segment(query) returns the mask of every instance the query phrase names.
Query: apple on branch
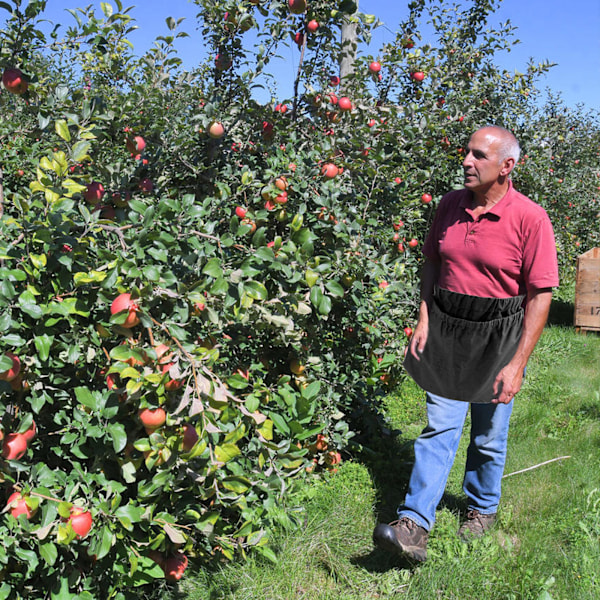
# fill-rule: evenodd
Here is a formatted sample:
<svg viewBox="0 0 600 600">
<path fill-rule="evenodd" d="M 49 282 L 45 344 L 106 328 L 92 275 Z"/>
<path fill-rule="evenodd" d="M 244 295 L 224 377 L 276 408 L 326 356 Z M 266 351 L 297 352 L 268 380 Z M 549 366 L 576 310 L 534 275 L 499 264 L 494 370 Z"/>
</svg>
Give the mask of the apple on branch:
<svg viewBox="0 0 600 600">
<path fill-rule="evenodd" d="M 17 68 L 8 68 L 4 70 L 2 77 L 2 82 L 5 88 L 11 93 L 16 95 L 20 95 L 26 92 L 28 88 L 28 82 L 21 70 Z"/>
</svg>

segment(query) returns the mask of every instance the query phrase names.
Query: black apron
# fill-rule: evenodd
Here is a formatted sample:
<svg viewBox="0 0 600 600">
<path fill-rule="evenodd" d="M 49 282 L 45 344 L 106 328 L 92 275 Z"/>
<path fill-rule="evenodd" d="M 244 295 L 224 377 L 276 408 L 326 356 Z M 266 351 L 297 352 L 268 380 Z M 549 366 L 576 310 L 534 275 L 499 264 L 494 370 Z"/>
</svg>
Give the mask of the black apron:
<svg viewBox="0 0 600 600">
<path fill-rule="evenodd" d="M 525 296 L 519 296 L 499 299 L 466 295 L 436 287 L 430 309 L 428 339 L 419 361 L 413 357 L 409 348 L 404 361 L 405 368 L 420 387 L 429 392 L 446 398 L 476 403 L 490 403 L 494 397 L 493 384 L 500 370 L 509 363 L 515 353 L 521 337 L 524 313 L 522 305 Z"/>
</svg>

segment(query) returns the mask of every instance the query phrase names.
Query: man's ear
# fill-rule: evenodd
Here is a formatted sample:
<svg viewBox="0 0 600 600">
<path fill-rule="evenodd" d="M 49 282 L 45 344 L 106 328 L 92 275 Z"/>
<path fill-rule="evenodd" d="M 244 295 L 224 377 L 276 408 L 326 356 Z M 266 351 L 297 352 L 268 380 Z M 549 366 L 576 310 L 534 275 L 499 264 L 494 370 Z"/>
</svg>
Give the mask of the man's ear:
<svg viewBox="0 0 600 600">
<path fill-rule="evenodd" d="M 512 171 L 515 165 L 515 161 L 514 158 L 510 157 L 508 158 L 507 158 L 503 161 L 502 166 L 500 173 L 501 176 L 508 176 Z"/>
</svg>

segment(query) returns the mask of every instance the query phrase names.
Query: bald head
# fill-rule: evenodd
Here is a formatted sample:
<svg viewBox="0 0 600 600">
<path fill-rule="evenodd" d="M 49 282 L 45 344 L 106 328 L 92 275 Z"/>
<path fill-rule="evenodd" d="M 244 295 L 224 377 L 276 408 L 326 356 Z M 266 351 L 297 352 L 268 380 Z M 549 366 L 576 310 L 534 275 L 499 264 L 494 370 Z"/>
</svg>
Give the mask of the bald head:
<svg viewBox="0 0 600 600">
<path fill-rule="evenodd" d="M 518 141 L 512 132 L 502 127 L 494 125 L 489 125 L 477 130 L 485 135 L 490 135 L 499 141 L 498 152 L 500 162 L 510 158 L 514 159 L 514 164 L 517 164 L 519 160 L 521 151 Z"/>
</svg>

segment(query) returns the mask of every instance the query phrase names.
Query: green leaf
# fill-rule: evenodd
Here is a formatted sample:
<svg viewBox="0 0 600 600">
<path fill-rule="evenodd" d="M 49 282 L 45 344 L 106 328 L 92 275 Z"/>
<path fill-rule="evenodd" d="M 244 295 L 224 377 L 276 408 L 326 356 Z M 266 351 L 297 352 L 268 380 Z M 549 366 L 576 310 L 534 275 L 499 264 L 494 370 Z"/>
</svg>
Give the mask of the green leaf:
<svg viewBox="0 0 600 600">
<path fill-rule="evenodd" d="M 61 119 L 61 120 L 56 121 L 55 126 L 56 133 L 64 140 L 68 142 L 71 140 L 71 135 L 67 124 L 65 120 Z"/>
<path fill-rule="evenodd" d="M 78 402 L 84 406 L 89 408 L 95 411 L 98 410 L 98 404 L 97 400 L 89 389 L 84 387 L 78 387 L 74 390 Z"/>
<path fill-rule="evenodd" d="M 4 581 L 0 587 L 0 600 L 8 600 L 12 592 L 12 588 L 11 587 L 8 583 L 5 582 Z"/>
<path fill-rule="evenodd" d="M 276 555 L 273 550 L 267 547 L 261 546 L 257 546 L 256 548 L 257 552 L 258 552 L 270 561 L 270 562 L 274 564 L 278 564 L 278 559 Z"/>
<path fill-rule="evenodd" d="M 130 503 L 125 506 L 122 506 L 117 509 L 114 514 L 116 518 L 120 520 L 123 523 L 127 522 L 129 525 L 128 529 L 132 523 L 136 523 L 141 521 L 144 513 L 144 509 L 131 503 Z"/>
<path fill-rule="evenodd" d="M 263 438 L 269 441 L 273 439 L 273 421 L 270 419 L 266 419 L 262 424 L 257 430 Z"/>
<path fill-rule="evenodd" d="M 67 577 L 61 577 L 57 585 L 54 586 L 50 592 L 50 600 L 73 600 L 73 596 L 69 590 L 69 582 Z"/>
<path fill-rule="evenodd" d="M 259 408 L 260 404 L 260 399 L 255 396 L 251 395 L 246 398 L 245 403 L 245 407 L 250 413 L 254 413 Z"/>
<path fill-rule="evenodd" d="M 108 426 L 108 431 L 111 436 L 113 444 L 114 451 L 117 453 L 122 451 L 125 447 L 127 443 L 127 434 L 124 427 L 123 423 L 113 423 Z"/>
<path fill-rule="evenodd" d="M 40 167 L 45 170 L 48 171 L 53 170 L 53 166 L 52 161 L 47 157 L 45 156 L 40 159 Z"/>
<path fill-rule="evenodd" d="M 269 416 L 272 420 L 276 427 L 281 433 L 285 434 L 289 434 L 290 430 L 285 420 L 280 414 L 276 413 L 269 413 Z"/>
<path fill-rule="evenodd" d="M 49 542 L 39 546 L 39 550 L 40 554 L 46 563 L 50 566 L 54 565 L 58 556 L 58 551 L 56 546 L 53 542 Z"/>
<path fill-rule="evenodd" d="M 219 258 L 211 258 L 204 267 L 202 271 L 203 274 L 207 275 L 216 279 L 220 278 L 222 275 L 222 271 Z"/>
<path fill-rule="evenodd" d="M 91 147 L 91 143 L 88 141 L 79 141 L 74 144 L 71 150 L 71 157 L 74 162 L 81 162 L 85 160 L 90 158 L 89 154 Z"/>
<path fill-rule="evenodd" d="M 35 297 L 30 290 L 25 290 L 19 297 L 18 301 L 21 309 L 30 316 L 35 319 L 38 319 L 42 317 L 43 313 L 42 309 L 36 304 Z"/>
<path fill-rule="evenodd" d="M 29 257 L 33 265 L 36 269 L 41 269 L 46 266 L 47 262 L 47 256 L 44 254 L 39 255 L 31 254 L 30 253 Z"/>
<path fill-rule="evenodd" d="M 300 390 L 303 398 L 309 400 L 315 397 L 319 394 L 321 385 L 321 381 L 315 381 L 311 383 L 305 388 Z"/>
<path fill-rule="evenodd" d="M 325 286 L 330 293 L 334 296 L 339 297 L 343 297 L 345 292 L 343 286 L 338 283 L 334 281 L 327 281 Z"/>
<path fill-rule="evenodd" d="M 256 281 L 249 281 L 244 283 L 244 290 L 247 295 L 252 298 L 256 300 L 264 300 L 268 299 L 268 291 L 264 285 Z"/>
<path fill-rule="evenodd" d="M 75 285 L 80 285 L 92 283 L 100 283 L 107 277 L 107 273 L 103 271 L 97 271 L 93 270 L 88 273 L 79 272 L 74 274 L 74 281 Z"/>
<path fill-rule="evenodd" d="M 318 305 L 318 312 L 322 315 L 327 315 L 331 312 L 332 304 L 331 297 L 323 295 Z"/>
<path fill-rule="evenodd" d="M 40 360 L 44 361 L 48 360 L 51 346 L 54 340 L 54 336 L 50 336 L 46 334 L 34 337 L 34 343 Z"/>
<path fill-rule="evenodd" d="M 224 488 L 238 494 L 242 494 L 248 490 L 252 486 L 251 482 L 247 479 L 243 477 L 227 477 L 221 482 Z"/>
<path fill-rule="evenodd" d="M 113 8 L 111 4 L 107 2 L 101 2 L 101 9 L 104 14 L 107 18 L 110 18 L 113 14 Z"/>
<path fill-rule="evenodd" d="M 241 452 L 238 446 L 234 444 L 223 444 L 215 447 L 214 452 L 216 461 L 220 463 L 226 463 L 233 459 L 241 454 Z"/>
</svg>

